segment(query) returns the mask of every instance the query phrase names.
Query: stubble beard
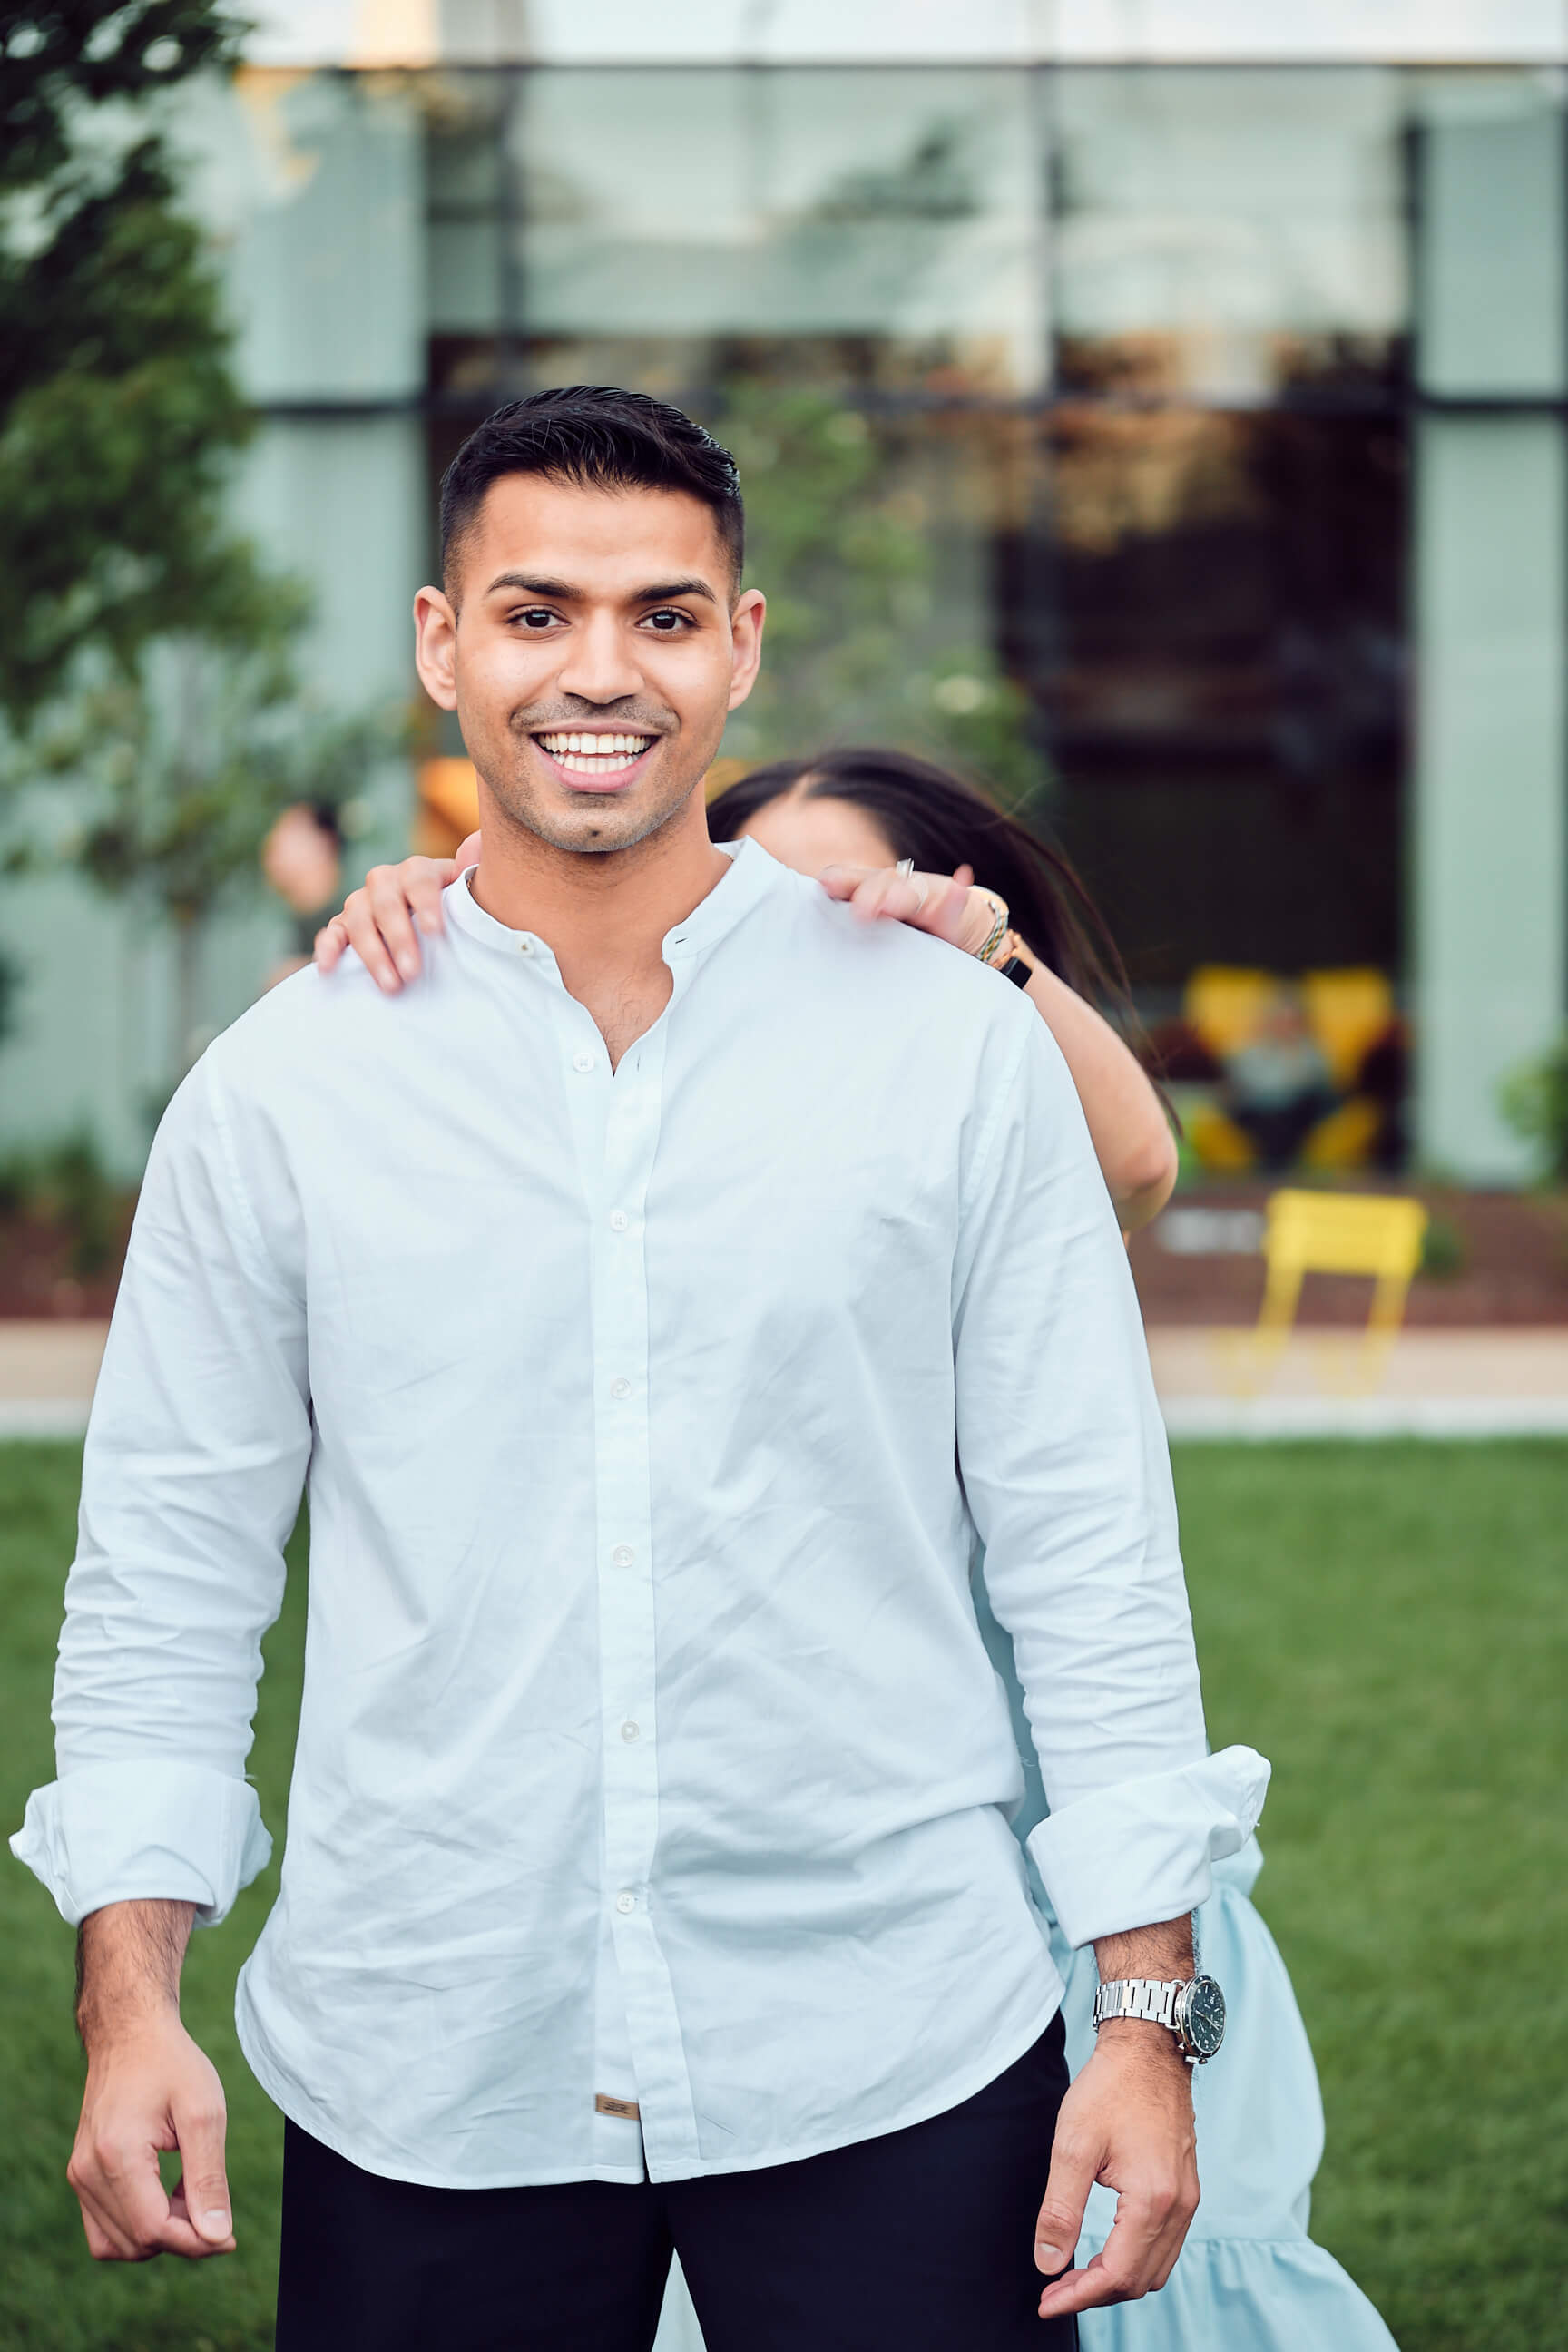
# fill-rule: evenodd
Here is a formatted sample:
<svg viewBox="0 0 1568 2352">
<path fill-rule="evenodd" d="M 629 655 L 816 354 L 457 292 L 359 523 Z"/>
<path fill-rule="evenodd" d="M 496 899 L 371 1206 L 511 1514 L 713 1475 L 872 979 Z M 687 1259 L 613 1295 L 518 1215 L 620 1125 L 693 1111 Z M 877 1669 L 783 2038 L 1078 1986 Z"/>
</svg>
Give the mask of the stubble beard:
<svg viewBox="0 0 1568 2352">
<path fill-rule="evenodd" d="M 499 814 L 512 826 L 557 851 L 574 855 L 604 856 L 633 850 L 663 830 L 685 807 L 712 757 L 700 758 L 689 778 L 663 782 L 654 802 L 638 793 L 633 800 L 584 794 L 581 806 L 553 804 L 546 786 L 535 792 L 527 769 L 534 735 L 542 722 L 533 718 L 526 726 L 512 720 L 497 748 L 500 757 L 475 761 Z M 661 745 L 676 745 L 679 736 L 659 730 Z M 573 723 L 566 718 L 552 722 L 564 729 Z M 628 730 L 639 722 L 626 720 Z"/>
</svg>

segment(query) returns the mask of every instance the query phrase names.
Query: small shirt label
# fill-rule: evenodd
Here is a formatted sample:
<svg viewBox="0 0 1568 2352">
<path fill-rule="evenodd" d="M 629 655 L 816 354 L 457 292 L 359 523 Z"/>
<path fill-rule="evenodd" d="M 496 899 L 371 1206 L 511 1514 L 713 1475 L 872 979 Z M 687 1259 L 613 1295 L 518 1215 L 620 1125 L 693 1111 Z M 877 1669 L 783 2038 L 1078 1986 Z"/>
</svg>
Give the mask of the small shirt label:
<svg viewBox="0 0 1568 2352">
<path fill-rule="evenodd" d="M 625 2119 L 640 2121 L 640 2108 L 637 2102 L 615 2097 L 605 2094 L 597 2094 L 594 2102 L 596 2113 Z"/>
</svg>

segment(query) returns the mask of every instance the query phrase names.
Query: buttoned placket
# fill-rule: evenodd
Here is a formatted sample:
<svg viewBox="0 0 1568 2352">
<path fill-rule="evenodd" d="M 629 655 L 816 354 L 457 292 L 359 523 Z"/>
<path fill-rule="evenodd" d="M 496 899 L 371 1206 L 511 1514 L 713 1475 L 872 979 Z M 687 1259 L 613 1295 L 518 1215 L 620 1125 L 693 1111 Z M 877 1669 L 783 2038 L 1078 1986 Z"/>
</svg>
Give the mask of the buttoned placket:
<svg viewBox="0 0 1568 2352">
<path fill-rule="evenodd" d="M 672 1990 L 649 1886 L 658 1825 L 658 1762 L 654 1579 L 649 1461 L 646 1197 L 658 1140 L 668 1026 L 690 966 L 672 957 L 672 1001 L 648 1032 L 627 1049 L 615 1072 L 592 1014 L 564 990 L 552 950 L 531 939 L 527 950 L 531 970 L 548 989 L 584 1192 L 589 1235 L 595 1433 L 595 1524 L 598 1598 L 602 1775 L 601 1915 L 595 2038 L 596 2077 L 588 2095 L 627 2095 L 620 2074 L 629 2058 L 641 2119 L 642 2150 L 635 2146 L 636 2125 L 596 2111 L 593 2120 L 596 2169 L 626 2169 L 684 2168 L 699 2160 L 696 2118 Z"/>
</svg>

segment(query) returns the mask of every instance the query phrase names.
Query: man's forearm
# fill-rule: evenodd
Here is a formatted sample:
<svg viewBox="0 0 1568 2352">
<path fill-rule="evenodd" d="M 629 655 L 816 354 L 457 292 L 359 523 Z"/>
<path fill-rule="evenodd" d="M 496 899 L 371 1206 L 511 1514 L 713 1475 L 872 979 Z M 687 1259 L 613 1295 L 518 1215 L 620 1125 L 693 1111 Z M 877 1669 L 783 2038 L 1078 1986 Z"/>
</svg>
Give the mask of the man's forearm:
<svg viewBox="0 0 1568 2352">
<path fill-rule="evenodd" d="M 1192 1978 L 1195 1971 L 1192 1916 L 1185 1914 L 1172 1921 L 1097 1939 L 1094 1948 L 1101 1983 L 1142 1978 L 1161 1981 Z"/>
<path fill-rule="evenodd" d="M 83 2045 L 90 2056 L 95 2045 L 151 2016 L 177 2011 L 183 1961 L 193 1927 L 195 1906 L 188 1901 L 150 1900 L 115 1903 L 91 1914 L 80 1923 L 78 1938 L 76 2021 Z"/>
<path fill-rule="evenodd" d="M 1128 1979 L 1148 1979 L 1159 1982 L 1191 1979 L 1195 1972 L 1192 1916 L 1184 1914 L 1175 1920 L 1097 1939 L 1094 1948 L 1101 1984 Z M 1110 2019 L 1099 2028 L 1097 2039 L 1144 2044 L 1154 2063 L 1171 2064 L 1185 2078 L 1189 2069 L 1173 2033 L 1165 2026 L 1133 2018 Z"/>
</svg>

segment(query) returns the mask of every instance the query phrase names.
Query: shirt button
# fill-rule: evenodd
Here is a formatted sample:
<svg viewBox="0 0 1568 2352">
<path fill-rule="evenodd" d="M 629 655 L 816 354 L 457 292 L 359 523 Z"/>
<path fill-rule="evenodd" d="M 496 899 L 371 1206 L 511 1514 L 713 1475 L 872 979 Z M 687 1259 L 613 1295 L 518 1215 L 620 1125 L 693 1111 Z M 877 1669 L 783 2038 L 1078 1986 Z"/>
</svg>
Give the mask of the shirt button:
<svg viewBox="0 0 1568 2352">
<path fill-rule="evenodd" d="M 623 1740 L 629 1744 L 637 1740 L 640 1736 L 640 1727 L 636 1722 L 628 1720 L 621 1725 L 620 1731 Z"/>
<path fill-rule="evenodd" d="M 626 1213 L 621 1210 L 616 1210 L 611 1213 L 608 1220 L 611 1229 L 618 1234 L 626 1231 L 629 1221 Z"/>
<path fill-rule="evenodd" d="M 595 1065 L 595 1058 L 593 1053 L 584 1048 L 575 1053 L 573 1058 L 573 1066 L 577 1072 L 584 1074 L 592 1071 Z"/>
<path fill-rule="evenodd" d="M 612 1563 L 618 1568 L 627 1568 L 635 1564 L 636 1555 L 632 1547 L 623 1544 L 616 1547 L 611 1554 Z"/>
<path fill-rule="evenodd" d="M 637 1905 L 637 1897 L 629 1892 L 622 1892 L 616 1897 L 616 1908 L 619 1914 L 628 1915 L 636 1911 Z"/>
<path fill-rule="evenodd" d="M 531 940 L 525 937 L 520 939 L 518 942 L 520 953 L 525 956 L 531 955 L 533 951 L 534 942 Z"/>
<path fill-rule="evenodd" d="M 617 1378 L 610 1383 L 610 1395 L 616 1400 L 624 1400 L 631 1394 L 631 1382 L 624 1378 Z"/>
</svg>

